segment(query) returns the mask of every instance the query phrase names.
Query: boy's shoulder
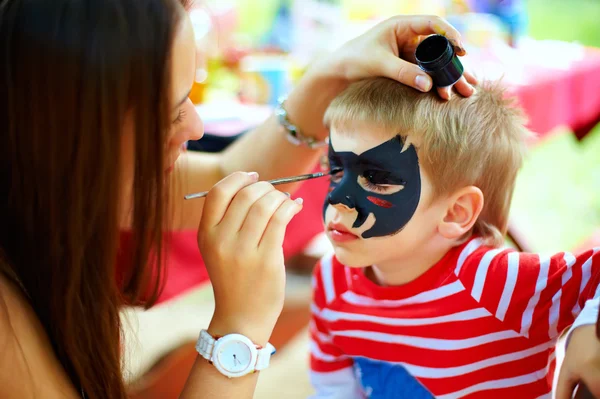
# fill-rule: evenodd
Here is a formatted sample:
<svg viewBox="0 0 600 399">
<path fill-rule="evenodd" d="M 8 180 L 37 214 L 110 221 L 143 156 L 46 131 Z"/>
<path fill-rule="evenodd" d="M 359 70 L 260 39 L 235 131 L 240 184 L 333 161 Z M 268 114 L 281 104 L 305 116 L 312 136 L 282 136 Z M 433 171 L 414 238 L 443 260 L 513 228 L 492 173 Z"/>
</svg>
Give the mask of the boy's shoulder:
<svg viewBox="0 0 600 399">
<path fill-rule="evenodd" d="M 572 252 L 564 251 L 548 254 L 525 252 L 521 252 L 514 248 L 509 246 L 496 247 L 487 245 L 483 239 L 477 237 L 471 239 L 467 242 L 451 250 L 455 253 L 457 275 L 466 273 L 480 269 L 487 271 L 497 268 L 504 270 L 508 268 L 518 270 L 520 274 L 530 272 L 537 273 L 537 268 L 542 267 L 546 267 L 551 263 L 563 264 L 569 267 L 578 262 L 591 262 L 600 256 L 600 247 L 592 248 L 576 252 Z"/>
<path fill-rule="evenodd" d="M 494 285 L 502 282 L 488 278 L 495 275 L 505 275 L 510 268 L 514 269 L 518 268 L 527 269 L 535 269 L 534 265 L 539 265 L 540 259 L 539 254 L 534 254 L 519 252 L 515 249 L 505 245 L 500 247 L 487 244 L 485 239 L 478 237 L 473 237 L 464 243 L 451 249 L 446 255 L 443 260 L 448 271 L 455 276 L 466 286 L 476 285 L 486 280 Z"/>
<path fill-rule="evenodd" d="M 500 247 L 488 245 L 482 237 L 474 237 L 461 245 L 452 249 L 449 253 L 452 253 L 451 259 L 456 263 L 456 274 L 460 274 L 468 268 L 483 266 L 486 267 L 501 259 L 505 259 L 509 254 L 513 254 L 518 257 L 526 254 L 517 252 L 515 249 L 505 246 Z"/>
</svg>

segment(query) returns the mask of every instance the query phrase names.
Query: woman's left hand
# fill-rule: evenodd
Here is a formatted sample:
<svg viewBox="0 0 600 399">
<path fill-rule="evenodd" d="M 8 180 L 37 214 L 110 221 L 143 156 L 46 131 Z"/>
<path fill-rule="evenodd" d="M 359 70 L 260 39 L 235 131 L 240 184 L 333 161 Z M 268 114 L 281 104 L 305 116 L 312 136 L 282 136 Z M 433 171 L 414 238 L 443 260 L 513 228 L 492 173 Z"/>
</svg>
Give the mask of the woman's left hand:
<svg viewBox="0 0 600 399">
<path fill-rule="evenodd" d="M 368 31 L 348 42 L 335 52 L 313 64 L 286 100 L 286 107 L 288 118 L 301 132 L 318 140 L 324 140 L 329 132 L 323 124 L 323 116 L 331 101 L 345 89 L 349 83 L 362 79 L 376 77 L 386 77 L 424 92 L 430 91 L 433 86 L 432 78 L 416 65 L 414 53 L 417 46 L 427 35 L 440 34 L 445 36 L 453 46 L 458 57 L 466 54 L 458 31 L 444 19 L 434 16 L 397 16 L 379 23 Z M 446 100 L 450 98 L 453 86 L 460 95 L 467 97 L 474 93 L 473 85 L 478 83 L 475 77 L 466 71 L 461 78 L 452 86 L 437 89 L 439 96 Z M 255 166 L 247 169 L 257 170 Z"/>
<path fill-rule="evenodd" d="M 432 79 L 426 73 L 417 66 L 414 54 L 417 46 L 426 36 L 433 34 L 440 34 L 446 36 L 455 49 L 457 55 L 463 57 L 466 53 L 459 32 L 445 20 L 436 16 L 396 16 L 378 24 L 367 32 L 348 42 L 337 51 L 328 61 L 332 63 L 329 67 L 348 81 L 353 81 L 369 77 L 382 76 L 393 79 L 424 92 L 431 90 L 432 86 Z M 472 85 L 477 83 L 476 77 L 465 71 L 460 80 L 453 85 L 456 91 L 467 98 L 474 92 Z M 450 99 L 452 86 L 437 89 L 440 96 L 445 99 Z"/>
</svg>

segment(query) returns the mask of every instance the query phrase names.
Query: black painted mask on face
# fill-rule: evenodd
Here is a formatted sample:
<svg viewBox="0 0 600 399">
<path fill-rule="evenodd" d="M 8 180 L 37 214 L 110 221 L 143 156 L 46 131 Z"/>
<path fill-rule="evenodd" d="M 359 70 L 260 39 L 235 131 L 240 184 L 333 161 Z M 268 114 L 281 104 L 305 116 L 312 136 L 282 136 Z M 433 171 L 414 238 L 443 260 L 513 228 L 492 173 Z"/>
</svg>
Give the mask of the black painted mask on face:
<svg viewBox="0 0 600 399">
<path fill-rule="evenodd" d="M 419 202 L 421 190 L 421 183 L 418 157 L 415 148 L 411 143 L 404 152 L 404 141 L 399 135 L 359 155 L 352 152 L 335 152 L 330 139 L 329 150 L 329 162 L 330 170 L 340 169 L 341 171 L 332 176 L 330 186 L 330 193 L 324 204 L 323 216 L 328 205 L 342 204 L 359 212 L 352 228 L 359 228 L 364 224 L 370 214 L 374 215 L 375 223 L 371 228 L 361 234 L 363 238 L 381 237 L 395 234 L 401 230 L 413 216 Z"/>
</svg>

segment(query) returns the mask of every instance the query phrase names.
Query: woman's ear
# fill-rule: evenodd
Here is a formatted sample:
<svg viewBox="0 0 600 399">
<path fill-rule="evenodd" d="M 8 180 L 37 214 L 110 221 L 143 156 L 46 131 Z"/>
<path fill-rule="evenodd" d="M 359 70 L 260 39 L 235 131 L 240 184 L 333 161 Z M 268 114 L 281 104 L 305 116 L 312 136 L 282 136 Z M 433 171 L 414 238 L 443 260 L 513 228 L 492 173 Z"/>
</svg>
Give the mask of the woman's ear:
<svg viewBox="0 0 600 399">
<path fill-rule="evenodd" d="M 468 186 L 459 190 L 449 198 L 446 214 L 438 226 L 438 230 L 441 235 L 448 239 L 457 239 L 461 237 L 466 233 L 469 232 L 477 220 L 482 210 L 484 203 L 484 197 L 482 192 L 478 187 L 472 186 Z"/>
</svg>

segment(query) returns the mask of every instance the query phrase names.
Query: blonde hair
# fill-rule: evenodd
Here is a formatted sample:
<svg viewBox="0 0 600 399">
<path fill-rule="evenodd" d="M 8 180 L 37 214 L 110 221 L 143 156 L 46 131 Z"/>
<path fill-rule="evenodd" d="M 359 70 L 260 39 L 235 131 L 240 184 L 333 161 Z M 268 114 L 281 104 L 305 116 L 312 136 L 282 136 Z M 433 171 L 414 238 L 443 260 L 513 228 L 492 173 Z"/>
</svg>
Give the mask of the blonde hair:
<svg viewBox="0 0 600 399">
<path fill-rule="evenodd" d="M 325 114 L 324 121 L 327 126 L 346 131 L 355 123 L 372 123 L 384 128 L 388 132 L 410 137 L 412 141 L 416 141 L 420 164 L 431 178 L 435 197 L 451 193 L 460 188 L 471 185 L 477 186 L 484 194 L 484 207 L 473 229 L 474 233 L 484 238 L 489 245 L 502 245 L 507 228 L 509 211 L 517 173 L 522 163 L 526 139 L 529 135 L 522 111 L 515 104 L 512 98 L 507 97 L 499 84 L 488 82 L 478 85 L 475 94 L 467 98 L 455 94 L 450 101 L 441 100 L 434 92 L 424 94 L 387 78 L 376 78 L 353 83 L 331 103 Z"/>
</svg>

